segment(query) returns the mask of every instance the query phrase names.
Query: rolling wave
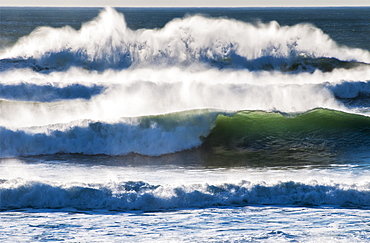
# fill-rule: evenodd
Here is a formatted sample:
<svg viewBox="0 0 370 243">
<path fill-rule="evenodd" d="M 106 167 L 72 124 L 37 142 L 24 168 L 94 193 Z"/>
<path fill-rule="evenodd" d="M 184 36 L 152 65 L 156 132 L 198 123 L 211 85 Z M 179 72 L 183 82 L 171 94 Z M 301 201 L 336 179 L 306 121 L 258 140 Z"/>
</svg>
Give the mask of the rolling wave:
<svg viewBox="0 0 370 243">
<path fill-rule="evenodd" d="M 77 120 L 109 121 L 123 117 L 129 117 L 164 114 L 187 110 L 202 109 L 212 109 L 228 111 L 248 110 L 279 111 L 288 113 L 303 112 L 317 108 L 324 108 L 368 115 L 370 89 L 367 70 L 359 69 L 348 72 L 340 69 L 329 73 L 303 73 L 295 75 L 272 72 L 254 73 L 247 71 L 232 71 L 208 69 L 204 70 L 181 69 L 177 68 L 153 69 L 154 68 L 127 70 L 116 72 L 93 73 L 80 70 L 71 70 L 61 73 L 41 74 L 26 70 L 17 70 L 3 74 L 0 89 L 0 95 L 3 99 L 0 103 L 0 125 L 6 127 L 28 127 L 71 122 Z"/>
<path fill-rule="evenodd" d="M 13 129 L 1 127 L 0 132 L 2 139 L 0 144 L 2 157 L 24 156 L 45 154 L 68 153 L 74 153 L 92 155 L 100 154 L 113 155 L 124 155 L 132 153 L 144 155 L 157 156 L 202 147 L 207 153 L 230 154 L 247 154 L 254 151 L 265 151 L 306 152 L 331 150 L 336 151 L 351 151 L 359 147 L 369 148 L 370 144 L 370 117 L 323 109 L 316 109 L 300 114 L 286 114 L 278 112 L 244 111 L 234 113 L 206 110 L 195 110 L 156 116 L 151 116 L 131 118 L 124 118 L 110 123 L 87 120 L 76 121 L 72 123 Z"/>
<path fill-rule="evenodd" d="M 239 152 L 277 150 L 289 151 L 306 149 L 323 150 L 349 150 L 359 145 L 369 146 L 370 52 L 338 45 L 320 29 L 308 24 L 299 24 L 292 26 L 281 26 L 276 22 L 252 24 L 224 18 L 209 18 L 202 16 L 190 16 L 170 21 L 162 29 L 146 29 L 132 30 L 127 27 L 123 15 L 110 8 L 106 8 L 94 19 L 82 25 L 79 31 L 67 26 L 62 28 L 40 27 L 0 52 L 0 137 L 1 157 L 64 153 L 122 155 L 133 153 L 143 155 L 156 156 L 199 148 L 211 153 Z"/>
<path fill-rule="evenodd" d="M 104 87 L 96 85 L 88 86 L 83 85 L 79 84 L 74 84 L 68 85 L 64 87 L 60 87 L 56 84 L 44 84 L 40 85 L 28 83 L 8 84 L 0 84 L 0 99 L 23 101 L 46 102 L 54 102 L 62 100 L 77 99 L 90 99 L 94 96 L 100 94 L 104 91 Z"/>
<path fill-rule="evenodd" d="M 275 148 L 288 148 L 292 150 L 302 148 L 318 147 L 322 149 L 327 146 L 339 147 L 343 149 L 347 147 L 350 149 L 359 145 L 366 146 L 370 146 L 370 118 L 368 117 L 331 110 L 323 109 L 316 109 L 300 114 L 286 114 L 277 112 L 247 111 L 239 112 L 232 116 L 227 116 L 221 115 L 217 118 L 214 129 L 211 132 L 206 141 L 207 145 L 214 147 L 221 146 L 225 149 L 264 149 L 271 150 Z"/>
<path fill-rule="evenodd" d="M 274 184 L 256 183 L 245 181 L 234 184 L 222 184 L 218 185 L 200 184 L 176 186 L 162 185 L 153 185 L 140 181 L 131 181 L 118 183 L 96 184 L 69 184 L 61 185 L 35 181 L 13 180 L 0 180 L 0 210 L 7 210 L 28 208 L 43 209 L 73 208 L 79 210 L 92 210 L 96 209 L 103 210 L 128 211 L 137 210 L 144 211 L 177 210 L 187 208 L 203 208 L 228 206 L 265 205 L 292 206 L 330 206 L 348 208 L 370 208 L 370 190 L 369 185 L 321 184 L 314 182 L 305 184 L 291 181 Z"/>
<path fill-rule="evenodd" d="M 56 71 L 64 71 L 72 67 L 76 67 L 103 72 L 108 69 L 118 70 L 148 66 L 191 66 L 195 63 L 217 68 L 246 69 L 251 71 L 272 70 L 288 72 L 313 72 L 317 70 L 329 72 L 337 68 L 349 69 L 360 66 L 369 66 L 370 60 L 370 53 L 366 50 L 346 48 L 338 45 L 318 28 L 308 24 L 299 24 L 292 26 L 280 26 L 277 22 L 261 23 L 255 25 L 234 20 L 218 18 L 208 18 L 201 16 L 191 16 L 170 21 L 163 29 L 142 29 L 134 31 L 128 28 L 124 19 L 123 15 L 111 8 L 107 8 L 101 12 L 97 18 L 82 25 L 80 31 L 68 26 L 62 28 L 40 27 L 35 30 L 28 36 L 23 37 L 12 47 L 2 50 L 0 54 L 0 63 L 3 71 L 20 68 L 29 68 L 37 72 L 48 73 Z"/>
<path fill-rule="evenodd" d="M 200 146 L 202 137 L 207 136 L 217 115 L 217 112 L 194 111 L 188 112 L 176 113 L 165 115 L 134 118 L 122 118 L 111 123 L 101 122 L 96 122 L 89 120 L 76 121 L 71 123 L 32 127 L 21 129 L 9 129 L 4 127 L 0 127 L 0 137 L 2 138 L 0 145 L 1 157 L 25 156 L 32 155 L 64 153 L 75 153 L 93 155 L 99 154 L 114 155 L 123 155 L 131 153 L 146 155 L 156 156 L 185 150 Z"/>
</svg>

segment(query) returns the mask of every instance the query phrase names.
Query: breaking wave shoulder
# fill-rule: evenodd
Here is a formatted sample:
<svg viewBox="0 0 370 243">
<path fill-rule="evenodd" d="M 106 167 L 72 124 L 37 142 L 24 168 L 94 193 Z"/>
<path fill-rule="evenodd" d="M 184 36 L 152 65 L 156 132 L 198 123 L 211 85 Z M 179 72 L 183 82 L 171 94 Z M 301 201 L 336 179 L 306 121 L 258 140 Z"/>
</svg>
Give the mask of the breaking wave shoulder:
<svg viewBox="0 0 370 243">
<path fill-rule="evenodd" d="M 161 115 L 130 118 L 125 118 L 112 122 L 99 122 L 88 120 L 84 120 L 63 124 L 56 124 L 43 126 L 13 129 L 4 127 L 0 127 L 1 144 L 1 157 L 8 157 L 63 153 L 72 153 L 92 155 L 100 154 L 113 155 L 124 155 L 132 153 L 153 156 L 158 156 L 198 148 L 202 148 L 211 153 L 223 151 L 239 153 L 263 150 L 284 150 L 288 151 L 297 150 L 321 150 L 325 149 L 344 150 L 350 150 L 360 146 L 370 146 L 370 118 L 365 116 L 324 109 L 315 109 L 301 114 L 257 111 L 224 112 L 212 110 L 194 110 Z"/>
</svg>

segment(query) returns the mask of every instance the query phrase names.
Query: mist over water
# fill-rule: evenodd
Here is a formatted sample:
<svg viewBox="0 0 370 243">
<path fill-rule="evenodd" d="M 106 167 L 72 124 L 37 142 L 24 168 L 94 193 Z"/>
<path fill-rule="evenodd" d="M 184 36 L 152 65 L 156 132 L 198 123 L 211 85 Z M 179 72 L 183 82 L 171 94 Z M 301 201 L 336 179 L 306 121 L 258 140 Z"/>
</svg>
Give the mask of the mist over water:
<svg viewBox="0 0 370 243">
<path fill-rule="evenodd" d="M 271 242 L 314 241 L 333 239 L 337 242 L 363 242 L 369 239 L 367 222 L 369 218 L 370 106 L 370 54 L 366 28 L 368 8 L 338 9 L 123 9 L 22 9 L 2 8 L 0 44 L 0 205 L 4 235 L 10 235 L 12 217 L 27 237 L 14 234 L 21 241 L 55 239 L 116 241 L 120 239 L 157 241 L 161 238 L 148 233 L 159 232 L 167 240 L 181 239 L 215 241 Z M 131 235 L 113 230 L 116 226 L 133 229 Z M 190 234 L 188 230 L 206 232 L 209 237 Z M 84 232 L 73 236 L 69 233 L 74 226 Z M 189 228 L 189 221 L 197 222 L 198 228 Z M 93 225 L 96 220 L 106 222 L 101 226 Z M 163 223 L 161 231 L 155 227 L 159 221 Z M 111 228 L 110 234 L 100 235 Z M 82 220 L 81 212 L 88 216 Z"/>
<path fill-rule="evenodd" d="M 281 26 L 275 21 L 267 23 L 247 23 L 231 19 L 206 17 L 197 15 L 171 20 L 163 28 L 133 30 L 128 27 L 122 14 L 111 8 L 106 8 L 94 19 L 85 23 L 77 30 L 68 26 L 59 28 L 39 27 L 27 36 L 20 38 L 14 45 L 2 49 L 0 55 L 2 68 L 1 117 L 3 144 L 3 156 L 47 154 L 61 152 L 66 153 L 107 154 L 112 155 L 132 153 L 158 155 L 198 147 L 201 143 L 200 137 L 206 137 L 214 126 L 217 115 L 199 114 L 195 112 L 191 119 L 198 119 L 199 128 L 191 132 L 194 122 L 182 124 L 182 120 L 188 119 L 188 115 L 175 115 L 176 121 L 164 129 L 154 121 L 146 128 L 137 117 L 158 115 L 191 110 L 210 109 L 220 114 L 246 110 L 259 110 L 268 112 L 303 113 L 316 108 L 323 108 L 368 115 L 367 100 L 361 98 L 356 106 L 350 105 L 347 101 L 369 96 L 370 53 L 366 50 L 340 46 L 320 29 L 310 24 L 298 24 L 291 26 Z M 142 144 L 153 139 L 160 134 L 168 141 L 163 150 L 144 150 L 117 146 L 120 150 L 82 146 L 86 149 L 75 149 L 78 143 L 85 144 L 84 139 L 102 140 L 104 146 L 114 147 L 117 143 L 114 136 L 124 136 L 126 140 L 117 144 L 133 143 Z M 28 142 L 37 138 L 43 144 L 52 144 L 50 150 L 43 145 L 38 148 L 30 149 L 21 144 L 15 145 L 13 138 L 21 136 Z M 189 138 L 185 142 L 181 141 L 178 131 L 189 129 Z M 68 144 L 72 136 L 76 136 L 75 142 Z M 149 128 L 147 135 L 139 135 Z M 103 136 L 103 127 L 107 134 Z"/>
</svg>

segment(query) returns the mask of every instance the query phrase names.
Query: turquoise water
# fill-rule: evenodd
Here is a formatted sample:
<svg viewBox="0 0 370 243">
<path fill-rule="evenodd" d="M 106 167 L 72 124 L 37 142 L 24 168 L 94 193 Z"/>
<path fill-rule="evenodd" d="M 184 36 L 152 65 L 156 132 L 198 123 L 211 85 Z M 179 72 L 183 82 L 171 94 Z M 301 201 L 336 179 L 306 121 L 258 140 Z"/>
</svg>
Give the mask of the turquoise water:
<svg viewBox="0 0 370 243">
<path fill-rule="evenodd" d="M 370 240 L 369 210 L 370 204 L 370 105 L 369 8 L 241 8 L 231 9 L 69 8 L 1 8 L 0 51 L 0 236 L 1 242 L 42 242 L 47 241 L 112 242 L 366 242 Z"/>
</svg>

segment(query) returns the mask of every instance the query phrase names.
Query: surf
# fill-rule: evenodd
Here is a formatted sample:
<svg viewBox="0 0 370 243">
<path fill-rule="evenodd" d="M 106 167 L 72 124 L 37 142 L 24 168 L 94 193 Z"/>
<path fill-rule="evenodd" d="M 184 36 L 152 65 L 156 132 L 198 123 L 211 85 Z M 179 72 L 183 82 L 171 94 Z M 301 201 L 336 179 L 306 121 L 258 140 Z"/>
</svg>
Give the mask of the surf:
<svg viewBox="0 0 370 243">
<path fill-rule="evenodd" d="M 367 209 L 369 205 L 370 194 L 368 186 L 346 185 L 317 184 L 313 182 L 307 184 L 291 181 L 268 185 L 263 183 L 253 183 L 246 181 L 234 184 L 200 184 L 176 186 L 162 185 L 152 185 L 142 181 L 114 182 L 105 184 L 75 185 L 56 185 L 34 181 L 0 180 L 1 210 L 16 210 L 25 208 L 40 209 L 59 209 L 68 208 L 72 210 L 91 210 L 95 209 L 117 211 L 146 211 L 179 210 L 187 208 L 234 207 L 241 207 L 249 205 L 258 206 L 274 205 L 279 206 L 334 207 Z"/>
<path fill-rule="evenodd" d="M 90 70 L 103 71 L 109 69 L 118 70 L 148 66 L 189 66 L 195 62 L 211 67 L 256 70 L 311 71 L 315 70 L 330 71 L 335 68 L 349 68 L 360 65 L 368 65 L 370 61 L 370 53 L 364 50 L 339 46 L 321 30 L 310 24 L 299 24 L 292 26 L 281 26 L 276 22 L 251 24 L 231 19 L 221 18 L 213 18 L 196 15 L 173 20 L 160 29 L 146 29 L 132 30 L 128 28 L 123 15 L 110 8 L 105 8 L 95 19 L 83 24 L 80 29 L 76 30 L 69 26 L 61 28 L 39 27 L 28 36 L 21 37 L 13 46 L 1 50 L 0 59 L 4 70 L 16 68 L 30 68 L 37 72 L 47 73 L 67 70 L 72 67 L 78 67 Z"/>
<path fill-rule="evenodd" d="M 353 138 L 353 148 L 358 142 L 368 146 L 368 109 L 370 61 L 369 51 L 339 45 L 320 29 L 312 25 L 303 23 L 290 26 L 282 26 L 274 21 L 266 23 L 248 23 L 226 18 L 214 18 L 197 15 L 191 15 L 171 20 L 162 28 L 133 30 L 128 27 L 123 15 L 111 8 L 104 8 L 96 18 L 83 24 L 79 30 L 66 26 L 61 28 L 39 27 L 30 34 L 19 39 L 16 43 L 1 50 L 0 121 L 2 141 L 1 148 L 3 157 L 66 153 L 95 155 L 102 154 L 114 156 L 132 154 L 156 156 L 201 148 L 211 153 L 218 151 L 245 151 L 262 148 L 278 148 L 277 143 L 286 152 L 300 143 L 319 149 L 322 144 L 328 143 L 336 149 L 343 148 L 345 141 Z M 347 139 L 338 137 L 333 133 L 343 133 Z M 326 121 L 319 124 L 315 119 Z"/>
<path fill-rule="evenodd" d="M 109 123 L 89 120 L 81 120 L 70 123 L 12 129 L 4 127 L 0 128 L 1 140 L 1 157 L 8 157 L 65 153 L 93 155 L 102 154 L 114 156 L 118 155 L 137 154 L 153 156 L 159 156 L 199 148 L 210 154 L 232 154 L 238 158 L 242 155 L 252 155 L 257 152 L 265 151 L 287 153 L 301 152 L 305 154 L 320 151 L 350 151 L 360 147 L 365 148 L 370 146 L 370 117 L 324 109 L 315 109 L 304 113 L 290 113 L 255 111 L 247 111 L 231 112 L 211 110 L 194 110 L 155 116 L 124 118 Z"/>
</svg>

